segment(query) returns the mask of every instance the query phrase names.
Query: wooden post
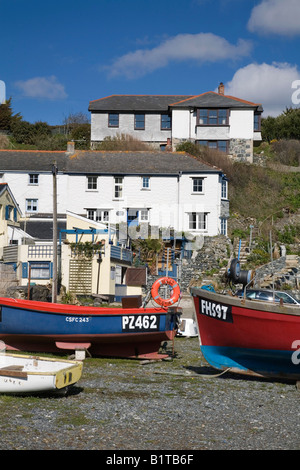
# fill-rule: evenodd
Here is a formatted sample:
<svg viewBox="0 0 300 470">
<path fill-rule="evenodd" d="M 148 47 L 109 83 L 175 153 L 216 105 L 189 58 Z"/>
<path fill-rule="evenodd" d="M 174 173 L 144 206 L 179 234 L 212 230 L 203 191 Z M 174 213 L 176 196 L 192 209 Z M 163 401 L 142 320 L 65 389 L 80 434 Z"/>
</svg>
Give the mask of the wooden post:
<svg viewBox="0 0 300 470">
<path fill-rule="evenodd" d="M 57 183 L 56 179 L 57 171 L 57 167 L 55 163 L 52 167 L 53 181 L 53 260 L 52 291 L 52 303 L 55 303 L 57 300 Z"/>
</svg>

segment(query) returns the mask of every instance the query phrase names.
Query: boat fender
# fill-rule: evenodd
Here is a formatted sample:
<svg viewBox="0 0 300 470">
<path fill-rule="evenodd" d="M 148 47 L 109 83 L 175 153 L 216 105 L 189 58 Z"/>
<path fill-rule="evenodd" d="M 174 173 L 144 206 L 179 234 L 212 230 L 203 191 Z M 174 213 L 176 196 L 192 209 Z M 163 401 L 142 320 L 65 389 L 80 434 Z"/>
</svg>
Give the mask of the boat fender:
<svg viewBox="0 0 300 470">
<path fill-rule="evenodd" d="M 153 299 L 155 302 L 164 307 L 168 307 L 172 305 L 178 301 L 180 296 L 180 288 L 177 282 L 173 279 L 169 277 L 162 277 L 154 282 L 151 289 L 151 295 Z M 166 284 L 172 287 L 171 296 L 169 299 L 162 299 L 159 295 L 159 290 L 162 285 L 166 285 Z"/>
</svg>

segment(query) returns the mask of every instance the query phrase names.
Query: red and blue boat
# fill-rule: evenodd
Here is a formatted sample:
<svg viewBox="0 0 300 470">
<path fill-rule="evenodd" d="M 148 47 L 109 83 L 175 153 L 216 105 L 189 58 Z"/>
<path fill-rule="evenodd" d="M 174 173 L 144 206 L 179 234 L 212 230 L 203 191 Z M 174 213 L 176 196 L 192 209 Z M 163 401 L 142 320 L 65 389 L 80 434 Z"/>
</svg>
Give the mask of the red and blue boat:
<svg viewBox="0 0 300 470">
<path fill-rule="evenodd" d="M 117 357 L 159 359 L 164 358 L 168 354 L 160 354 L 159 351 L 162 341 L 174 340 L 177 330 L 180 311 L 177 307 L 129 308 L 104 308 L 79 306 L 8 298 L 0 298 L 0 340 L 4 342 L 7 350 L 35 351 L 56 353 L 65 350 L 87 350 L 91 355 L 100 356 L 112 356 Z"/>
<path fill-rule="evenodd" d="M 233 372 L 270 378 L 300 380 L 300 306 L 271 302 L 265 302 L 241 298 L 232 295 L 217 293 L 208 288 L 192 287 L 191 292 L 194 302 L 199 334 L 200 348 L 205 359 L 213 367 L 222 371 L 228 369 Z"/>
</svg>

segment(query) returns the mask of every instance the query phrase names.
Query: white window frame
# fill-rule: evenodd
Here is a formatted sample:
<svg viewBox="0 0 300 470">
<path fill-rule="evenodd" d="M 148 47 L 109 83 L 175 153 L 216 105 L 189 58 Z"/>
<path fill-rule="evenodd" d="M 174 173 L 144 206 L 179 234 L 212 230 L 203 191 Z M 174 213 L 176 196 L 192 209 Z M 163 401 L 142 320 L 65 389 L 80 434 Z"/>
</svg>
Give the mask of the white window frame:
<svg viewBox="0 0 300 470">
<path fill-rule="evenodd" d="M 149 220 L 149 210 L 147 209 L 140 209 L 139 212 L 139 221 L 142 222 L 148 222 Z"/>
<path fill-rule="evenodd" d="M 25 211 L 29 213 L 37 213 L 38 211 L 38 199 L 34 198 L 27 198 L 25 202 L 26 203 L 26 207 Z"/>
<path fill-rule="evenodd" d="M 36 186 L 39 185 L 39 174 L 35 173 L 29 173 L 29 183 L 27 184 L 32 185 Z"/>
<path fill-rule="evenodd" d="M 193 177 L 192 179 L 191 177 L 192 183 L 192 194 L 204 194 L 204 182 L 205 178 L 203 177 Z M 198 180 L 201 181 L 201 188 L 202 189 L 197 189 L 197 183 L 196 183 Z M 200 186 L 198 187 L 200 188 Z"/>
<path fill-rule="evenodd" d="M 150 180 L 151 182 L 150 177 L 146 176 L 143 176 L 141 179 L 141 184 L 142 190 L 149 190 L 151 189 Z"/>
<path fill-rule="evenodd" d="M 111 212 L 107 209 L 87 209 L 87 218 L 90 220 L 102 222 L 109 222 L 109 212 Z"/>
<path fill-rule="evenodd" d="M 87 176 L 86 183 L 86 190 L 89 191 L 98 191 L 98 177 L 96 176 Z"/>
<path fill-rule="evenodd" d="M 227 180 L 223 178 L 221 181 L 221 199 L 227 199 L 228 197 L 228 187 Z"/>
<path fill-rule="evenodd" d="M 118 200 L 122 200 L 124 196 L 123 197 L 124 187 L 124 178 L 122 177 L 114 177 L 114 192 L 113 199 Z"/>
<path fill-rule="evenodd" d="M 221 218 L 220 225 L 221 236 L 222 235 L 228 236 L 227 235 L 227 219 L 225 218 Z"/>
<path fill-rule="evenodd" d="M 188 222 L 189 230 L 194 231 L 207 231 L 208 223 L 208 214 L 205 212 L 190 212 L 192 213 L 188 213 Z"/>
</svg>

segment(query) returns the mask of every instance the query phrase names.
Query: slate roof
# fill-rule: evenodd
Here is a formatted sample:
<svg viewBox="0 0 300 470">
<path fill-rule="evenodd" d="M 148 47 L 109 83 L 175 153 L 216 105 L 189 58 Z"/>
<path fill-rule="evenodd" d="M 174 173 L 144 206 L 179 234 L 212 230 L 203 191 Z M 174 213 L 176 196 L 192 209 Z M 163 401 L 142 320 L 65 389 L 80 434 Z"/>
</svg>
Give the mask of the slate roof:
<svg viewBox="0 0 300 470">
<path fill-rule="evenodd" d="M 221 170 L 208 164 L 204 163 L 185 153 L 175 152 L 160 152 L 150 151 L 132 152 L 128 151 L 124 152 L 120 151 L 116 152 L 112 151 L 77 151 L 73 154 L 68 154 L 64 152 L 54 152 L 14 151 L 0 150 L 0 173 L 8 171 L 33 172 L 51 172 L 53 163 L 56 161 L 59 172 L 70 174 L 92 174 L 131 175 L 141 174 L 148 175 L 176 175 L 180 172 L 185 173 L 221 172 Z"/>
<path fill-rule="evenodd" d="M 168 111 L 169 105 L 175 102 L 184 100 L 193 97 L 190 95 L 113 95 L 93 101 L 90 101 L 89 106 L 90 111 L 139 111 Z"/>
<path fill-rule="evenodd" d="M 16 170 L 27 172 L 46 172 L 51 171 L 52 165 L 56 162 L 59 171 L 62 171 L 66 165 L 66 153 L 63 151 L 50 151 L 20 150 L 0 150 L 0 173 L 5 171 Z"/>
<path fill-rule="evenodd" d="M 187 107 L 204 108 L 208 107 L 219 108 L 258 108 L 262 112 L 262 108 L 261 104 L 255 103 L 237 98 L 232 96 L 219 94 L 214 92 L 208 92 L 200 95 L 196 96 L 177 102 L 172 103 L 170 107 Z"/>
<path fill-rule="evenodd" d="M 160 111 L 167 111 L 173 107 L 188 107 L 195 108 L 199 107 L 236 108 L 256 108 L 260 111 L 264 110 L 260 104 L 244 100 L 228 95 L 224 95 L 214 92 L 208 92 L 198 95 L 113 95 L 89 102 L 89 111 L 115 112 L 124 111 Z"/>
</svg>

